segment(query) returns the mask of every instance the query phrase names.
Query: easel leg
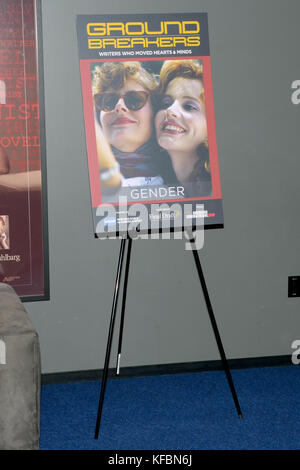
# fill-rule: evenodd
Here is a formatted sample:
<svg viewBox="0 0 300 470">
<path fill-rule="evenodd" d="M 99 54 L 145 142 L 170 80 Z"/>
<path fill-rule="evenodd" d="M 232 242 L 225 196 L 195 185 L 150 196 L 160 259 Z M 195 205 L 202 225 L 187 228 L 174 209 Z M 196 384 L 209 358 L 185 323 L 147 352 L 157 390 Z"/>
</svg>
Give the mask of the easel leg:
<svg viewBox="0 0 300 470">
<path fill-rule="evenodd" d="M 242 413 L 237 396 L 228 364 L 223 346 L 213 311 L 208 292 L 198 253 L 197 249 L 193 249 L 193 254 L 198 273 L 204 296 L 210 319 L 216 340 L 221 358 L 224 370 L 226 374 L 228 382 L 236 408 L 239 417 L 242 418 Z"/>
<path fill-rule="evenodd" d="M 108 372 L 109 363 L 112 343 L 114 327 L 118 298 L 121 276 L 124 254 L 125 245 L 127 240 L 122 238 L 121 244 L 118 264 L 114 295 L 109 330 L 106 352 L 105 361 L 102 378 L 101 388 L 101 392 L 99 401 L 97 417 L 95 433 L 95 439 L 99 438 L 98 437 L 99 431 L 103 405 Z"/>
<path fill-rule="evenodd" d="M 118 348 L 117 364 L 116 371 L 116 375 L 119 375 L 120 368 L 120 364 L 122 345 L 123 334 L 124 324 L 125 311 L 126 303 L 127 289 L 130 260 L 131 256 L 132 240 L 130 237 L 128 241 L 127 254 L 125 272 L 124 284 L 123 291 L 122 308 L 121 312 L 120 327 L 119 337 Z"/>
</svg>

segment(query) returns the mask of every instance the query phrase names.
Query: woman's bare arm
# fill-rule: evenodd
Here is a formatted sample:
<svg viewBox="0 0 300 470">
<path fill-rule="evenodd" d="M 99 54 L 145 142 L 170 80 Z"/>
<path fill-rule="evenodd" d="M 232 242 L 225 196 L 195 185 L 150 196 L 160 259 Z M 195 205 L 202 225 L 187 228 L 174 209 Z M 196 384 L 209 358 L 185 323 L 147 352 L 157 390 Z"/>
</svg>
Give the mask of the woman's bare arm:
<svg viewBox="0 0 300 470">
<path fill-rule="evenodd" d="M 9 163 L 8 157 L 6 153 L 5 153 L 3 149 L 0 149 L 0 174 L 5 174 L 9 173 L 10 168 Z"/>
</svg>

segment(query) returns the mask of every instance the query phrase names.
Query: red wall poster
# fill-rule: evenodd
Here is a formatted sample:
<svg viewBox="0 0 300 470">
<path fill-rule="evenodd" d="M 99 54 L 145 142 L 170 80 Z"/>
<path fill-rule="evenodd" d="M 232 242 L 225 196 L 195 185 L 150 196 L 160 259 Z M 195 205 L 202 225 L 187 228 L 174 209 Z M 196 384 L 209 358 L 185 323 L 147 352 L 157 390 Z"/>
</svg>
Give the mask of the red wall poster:
<svg viewBox="0 0 300 470">
<path fill-rule="evenodd" d="M 38 26 L 37 22 L 39 2 L 32 0 L 1 0 L 0 5 L 0 281 L 11 285 L 23 300 L 44 300 L 49 297 L 47 251 L 46 198 L 45 152 L 41 131 L 43 131 L 43 116 L 40 111 L 42 98 L 41 75 L 39 71 L 37 35 Z"/>
</svg>

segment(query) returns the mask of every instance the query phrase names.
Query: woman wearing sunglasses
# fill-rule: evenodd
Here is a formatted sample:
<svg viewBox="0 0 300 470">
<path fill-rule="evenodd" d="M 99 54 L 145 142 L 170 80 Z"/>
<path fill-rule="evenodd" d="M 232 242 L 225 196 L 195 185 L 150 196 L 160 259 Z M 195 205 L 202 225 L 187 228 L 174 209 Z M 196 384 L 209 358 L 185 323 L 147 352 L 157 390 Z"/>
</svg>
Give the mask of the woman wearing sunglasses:
<svg viewBox="0 0 300 470">
<path fill-rule="evenodd" d="M 96 132 L 98 157 L 102 187 L 137 186 L 153 184 L 159 185 L 163 183 L 163 179 L 159 174 L 154 161 L 153 155 L 157 154 L 157 146 L 153 132 L 153 95 L 157 87 L 157 83 L 154 76 L 142 68 L 140 62 L 112 62 L 95 67 L 93 75 L 93 91 L 96 113 Z"/>
<path fill-rule="evenodd" d="M 158 144 L 169 154 L 178 182 L 185 186 L 185 194 L 191 196 L 211 196 L 211 179 L 210 175 L 208 145 L 202 67 L 198 61 L 188 60 L 171 60 L 164 62 L 160 72 L 159 99 L 159 109 L 155 117 L 155 127 Z"/>
</svg>

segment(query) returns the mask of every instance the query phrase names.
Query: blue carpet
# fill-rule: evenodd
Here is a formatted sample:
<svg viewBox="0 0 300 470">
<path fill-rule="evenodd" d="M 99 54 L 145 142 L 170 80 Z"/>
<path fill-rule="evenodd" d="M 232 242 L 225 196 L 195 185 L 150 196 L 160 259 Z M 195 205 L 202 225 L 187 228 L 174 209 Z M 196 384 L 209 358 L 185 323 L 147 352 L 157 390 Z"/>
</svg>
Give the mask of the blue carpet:
<svg viewBox="0 0 300 470">
<path fill-rule="evenodd" d="M 224 371 L 218 371 L 108 380 L 103 410 L 99 439 L 95 441 L 94 436 L 100 386 L 99 382 L 82 382 L 54 385 L 43 385 L 41 400 L 41 450 L 210 450 L 298 450 L 300 446 L 300 366 L 277 367 L 235 370 L 231 371 L 244 419 L 238 418 Z"/>
</svg>

